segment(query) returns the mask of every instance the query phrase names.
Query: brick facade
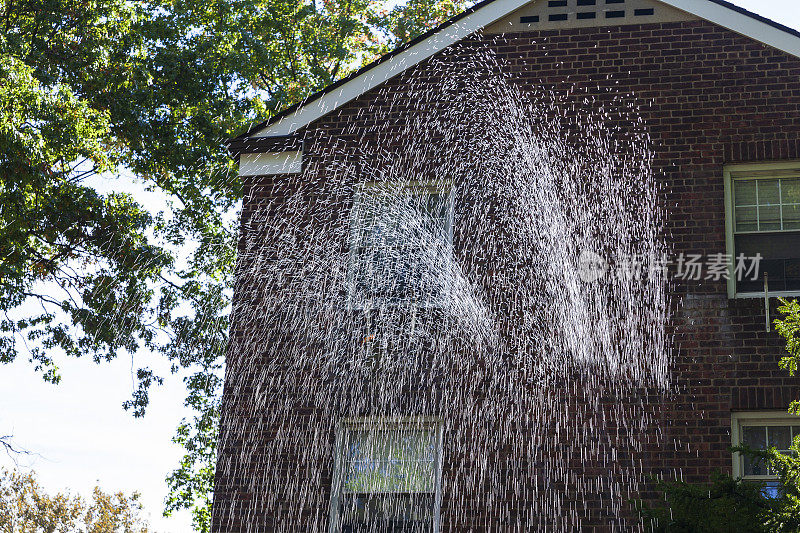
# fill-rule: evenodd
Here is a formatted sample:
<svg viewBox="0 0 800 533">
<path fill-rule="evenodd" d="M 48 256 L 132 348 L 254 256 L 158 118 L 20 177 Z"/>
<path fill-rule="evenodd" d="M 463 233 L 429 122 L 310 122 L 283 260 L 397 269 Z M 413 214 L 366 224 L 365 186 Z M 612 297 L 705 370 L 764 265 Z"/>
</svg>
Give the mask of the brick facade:
<svg viewBox="0 0 800 533">
<path fill-rule="evenodd" d="M 725 254 L 725 216 L 722 169 L 725 163 L 800 160 L 800 60 L 705 21 L 593 28 L 472 37 L 469 41 L 494 48 L 523 87 L 545 87 L 558 93 L 629 94 L 639 108 L 654 141 L 656 173 L 665 186 L 669 240 L 676 253 Z M 728 299 L 724 280 L 680 283 L 673 289 L 680 304 L 675 312 L 676 350 L 675 376 L 680 393 L 658 408 L 665 424 L 662 446 L 648 457 L 654 472 L 681 472 L 689 481 L 705 481 L 713 469 L 731 471 L 730 439 L 732 410 L 781 410 L 800 395 L 800 380 L 789 377 L 776 366 L 784 347 L 777 334 L 764 332 L 764 302 L 759 299 Z M 263 495 L 246 494 L 241 476 L 260 467 L 257 457 L 244 458 L 235 441 L 223 440 L 215 489 L 214 532 L 270 531 L 280 503 L 263 503 Z M 437 76 L 423 63 L 303 129 L 307 159 L 313 162 L 330 139 L 353 146 L 370 130 L 371 110 L 388 104 L 385 94 L 403 94 L 410 81 Z M 264 231 L 264 239 L 275 238 L 266 227 L 260 229 L 249 218 L 258 207 L 270 203 L 272 212 L 279 216 L 281 200 L 299 177 L 245 177 L 246 198 L 242 215 L 243 232 Z M 484 517 L 448 524 L 446 505 L 443 509 L 443 531 L 504 530 L 497 521 Z M 299 517 L 295 531 L 327 531 L 327 509 L 308 511 L 306 524 Z M 249 315 L 256 308 L 241 280 L 237 283 L 237 313 Z M 254 326 L 234 314 L 232 338 L 248 337 L 243 325 Z M 326 494 L 330 472 L 310 482 L 310 489 Z M 229 353 L 228 374 L 240 368 L 241 353 Z M 226 390 L 226 419 L 242 408 L 232 403 L 230 390 Z M 598 511 L 585 524 L 603 529 L 603 513 Z M 270 428 L 264 428 L 257 438 L 271 438 Z M 772 317 L 776 316 L 776 300 L 772 300 Z M 280 467 L 290 469 L 291 456 Z"/>
</svg>

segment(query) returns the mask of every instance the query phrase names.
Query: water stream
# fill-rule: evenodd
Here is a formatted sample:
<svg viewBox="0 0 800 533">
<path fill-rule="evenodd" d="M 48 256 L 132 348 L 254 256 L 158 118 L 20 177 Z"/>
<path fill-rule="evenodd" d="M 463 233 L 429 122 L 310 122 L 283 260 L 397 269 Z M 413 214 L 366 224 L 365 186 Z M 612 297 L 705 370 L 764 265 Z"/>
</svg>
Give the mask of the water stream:
<svg viewBox="0 0 800 533">
<path fill-rule="evenodd" d="M 241 488 L 218 497 L 215 512 L 223 524 L 243 521 L 242 531 L 573 531 L 600 523 L 618 531 L 641 528 L 628 502 L 638 494 L 660 438 L 659 403 L 671 388 L 668 285 L 661 263 L 667 250 L 649 137 L 638 112 L 621 97 L 585 98 L 522 85 L 490 51 L 460 45 L 430 61 L 424 70 L 437 75 L 407 78 L 400 94 L 393 85 L 378 92 L 374 99 L 392 104 L 362 108 L 346 135 L 332 137 L 320 128 L 307 133 L 306 166 L 301 175 L 282 177 L 251 189 L 244 220 L 220 446 L 223 454 L 217 475 Z"/>
</svg>

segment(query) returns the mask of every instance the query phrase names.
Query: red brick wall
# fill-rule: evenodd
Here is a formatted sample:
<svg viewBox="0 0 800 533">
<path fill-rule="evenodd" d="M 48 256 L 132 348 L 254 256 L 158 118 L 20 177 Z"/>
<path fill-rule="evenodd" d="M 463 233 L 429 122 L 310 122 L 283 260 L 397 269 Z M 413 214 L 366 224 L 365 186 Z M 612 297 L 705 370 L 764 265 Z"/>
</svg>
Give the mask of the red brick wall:
<svg viewBox="0 0 800 533">
<path fill-rule="evenodd" d="M 622 93 L 638 105 L 651 134 L 656 152 L 655 169 L 666 190 L 669 237 L 676 253 L 725 253 L 725 228 L 722 166 L 728 163 L 800 159 L 800 60 L 704 21 L 605 28 L 595 28 L 477 37 L 471 41 L 493 47 L 522 86 L 551 88 L 559 93 L 595 94 L 602 100 Z M 730 411 L 784 409 L 792 399 L 800 397 L 800 380 L 787 377 L 776 365 L 784 347 L 777 334 L 764 332 L 763 300 L 728 300 L 724 280 L 678 283 L 674 293 L 682 302 L 675 315 L 676 347 L 675 376 L 680 393 L 661 407 L 665 427 L 663 447 L 652 453 L 650 460 L 653 470 L 669 473 L 680 469 L 689 480 L 706 480 L 713 469 L 730 470 Z M 401 98 L 410 80 L 436 76 L 425 62 L 313 124 L 304 130 L 306 158 L 312 162 L 331 138 L 352 146 L 369 133 L 374 109 L 387 107 L 386 91 Z M 215 531 L 248 531 L 242 521 L 261 524 L 248 530 L 270 531 L 270 509 L 241 508 L 232 514 L 225 502 L 256 497 L 241 493 L 241 480 L 219 473 L 216 488 Z M 245 231 L 258 230 L 246 222 L 258 202 L 274 202 L 279 213 L 283 186 L 274 184 L 271 177 L 244 178 L 247 194 L 242 217 Z M 239 460 L 235 442 L 220 450 L 220 465 Z M 240 281 L 236 295 L 239 312 L 255 304 L 248 299 L 246 286 Z M 492 525 L 465 525 L 461 527 L 445 524 L 445 530 L 492 530 Z M 233 337 L 244 338 L 243 321 L 234 315 Z M 238 353 L 229 353 L 229 372 L 237 368 Z M 296 531 L 324 530 L 325 526 L 297 526 Z M 277 183 L 289 184 L 297 178 L 278 177 Z M 603 525 L 602 513 L 588 523 Z M 229 394 L 226 405 L 235 410 Z"/>
</svg>

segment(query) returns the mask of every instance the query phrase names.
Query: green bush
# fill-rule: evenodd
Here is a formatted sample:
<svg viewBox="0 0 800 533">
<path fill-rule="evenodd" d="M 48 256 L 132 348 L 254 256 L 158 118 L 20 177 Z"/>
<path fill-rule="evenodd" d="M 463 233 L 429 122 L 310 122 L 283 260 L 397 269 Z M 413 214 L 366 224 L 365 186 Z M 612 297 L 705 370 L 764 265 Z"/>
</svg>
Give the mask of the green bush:
<svg viewBox="0 0 800 533">
<path fill-rule="evenodd" d="M 795 456 L 783 455 L 773 448 L 766 450 L 754 450 L 741 445 L 731 450 L 766 461 L 778 476 L 777 495 L 767 493 L 764 482 L 747 481 L 716 471 L 709 484 L 692 484 L 681 481 L 656 481 L 657 489 L 664 495 L 664 505 L 656 506 L 640 501 L 637 507 L 647 526 L 647 531 L 678 533 L 779 533 L 800 532 L 800 441 L 799 437 L 792 445 Z"/>
</svg>

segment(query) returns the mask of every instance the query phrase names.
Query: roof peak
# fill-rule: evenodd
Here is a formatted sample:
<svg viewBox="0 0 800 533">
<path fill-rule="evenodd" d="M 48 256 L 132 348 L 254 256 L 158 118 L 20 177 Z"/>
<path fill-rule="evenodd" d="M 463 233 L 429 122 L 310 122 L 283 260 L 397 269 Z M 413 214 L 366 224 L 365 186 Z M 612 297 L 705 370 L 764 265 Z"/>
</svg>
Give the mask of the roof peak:
<svg viewBox="0 0 800 533">
<path fill-rule="evenodd" d="M 435 28 L 402 45 L 360 69 L 289 107 L 265 121 L 251 127 L 237 138 L 283 136 L 290 135 L 431 56 L 527 5 L 547 0 L 483 0 Z M 800 57 L 800 32 L 724 0 L 652 0 L 718 25 L 789 54 Z"/>
</svg>

